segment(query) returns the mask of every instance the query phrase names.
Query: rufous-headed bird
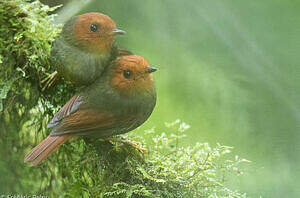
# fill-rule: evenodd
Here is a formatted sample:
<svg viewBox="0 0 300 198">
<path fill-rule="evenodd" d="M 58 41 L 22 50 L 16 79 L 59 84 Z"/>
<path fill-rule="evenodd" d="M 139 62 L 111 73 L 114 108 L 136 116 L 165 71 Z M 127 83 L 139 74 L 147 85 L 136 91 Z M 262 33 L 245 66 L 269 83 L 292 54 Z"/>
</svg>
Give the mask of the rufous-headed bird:
<svg viewBox="0 0 300 198">
<path fill-rule="evenodd" d="M 145 58 L 138 56 L 132 55 L 119 57 L 115 60 L 112 63 L 104 73 L 102 77 L 98 79 L 92 84 L 84 88 L 82 92 L 74 96 L 57 112 L 52 120 L 48 125 L 52 130 L 49 136 L 27 154 L 24 160 L 26 162 L 30 162 L 33 166 L 38 164 L 54 150 L 66 141 L 75 136 L 87 136 L 105 138 L 131 131 L 144 123 L 150 116 L 156 104 L 156 92 L 152 73 L 158 69 L 151 67 Z"/>
<path fill-rule="evenodd" d="M 119 50 L 114 41 L 115 35 L 122 35 L 126 33 L 125 31 L 117 29 L 114 21 L 107 15 L 99 13 L 87 13 L 81 15 L 72 17 L 63 27 L 61 34 L 56 39 L 53 44 L 51 51 L 51 56 L 55 67 L 57 71 L 50 75 L 49 79 L 45 79 L 45 81 L 49 81 L 46 87 L 51 85 L 53 82 L 57 73 L 66 80 L 76 85 L 87 85 L 94 81 L 96 78 L 100 77 L 107 66 L 109 65 L 110 61 L 115 59 L 119 55 L 130 55 L 131 53 L 125 50 Z"/>
</svg>

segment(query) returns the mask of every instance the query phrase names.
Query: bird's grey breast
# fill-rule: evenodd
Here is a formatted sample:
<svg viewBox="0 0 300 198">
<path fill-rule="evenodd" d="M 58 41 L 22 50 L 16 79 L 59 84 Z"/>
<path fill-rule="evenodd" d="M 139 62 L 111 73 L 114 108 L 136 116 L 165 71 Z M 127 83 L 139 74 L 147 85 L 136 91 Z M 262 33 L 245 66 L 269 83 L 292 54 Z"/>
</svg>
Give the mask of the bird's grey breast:
<svg viewBox="0 0 300 198">
<path fill-rule="evenodd" d="M 67 42 L 62 39 L 57 39 L 54 44 L 52 50 L 52 56 L 58 71 L 60 73 L 65 77 L 65 79 L 79 84 L 86 85 L 91 83 L 101 76 L 105 69 L 109 61 L 109 55 L 105 54 L 95 54 L 91 53 L 81 50 L 75 46 L 71 45 Z"/>
</svg>

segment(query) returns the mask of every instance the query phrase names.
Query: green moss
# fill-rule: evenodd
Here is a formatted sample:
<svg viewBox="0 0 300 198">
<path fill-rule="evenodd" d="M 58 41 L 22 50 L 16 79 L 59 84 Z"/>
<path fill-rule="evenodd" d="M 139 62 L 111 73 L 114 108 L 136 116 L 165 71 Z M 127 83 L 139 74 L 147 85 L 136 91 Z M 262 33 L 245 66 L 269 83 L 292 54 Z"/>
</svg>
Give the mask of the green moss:
<svg viewBox="0 0 300 198">
<path fill-rule="evenodd" d="M 242 172 L 238 169 L 240 162 L 247 161 L 237 158 L 231 161 L 228 155 L 231 148 L 219 145 L 212 149 L 208 144 L 198 144 L 188 147 L 180 147 L 179 143 L 184 135 L 184 131 L 190 127 L 179 121 L 166 125 L 166 132 L 159 135 L 153 130 L 146 131 L 144 137 L 124 136 L 125 138 L 143 142 L 149 154 L 143 154 L 131 146 L 115 142 L 98 140 L 80 139 L 66 143 L 43 164 L 37 167 L 31 167 L 23 163 L 23 157 L 31 148 L 42 140 L 49 132 L 46 128 L 46 124 L 55 112 L 74 94 L 75 90 L 71 85 L 66 85 L 62 80 L 58 80 L 55 85 L 45 91 L 42 91 L 42 80 L 54 71 L 49 57 L 52 41 L 60 31 L 61 26 L 53 24 L 53 15 L 47 15 L 54 9 L 37 2 L 33 2 L 17 0 L 0 1 L 0 133 L 0 192 L 4 194 L 41 194 L 53 197 L 194 197 L 245 197 L 245 195 L 230 189 L 226 187 L 226 177 L 232 174 L 238 175 Z"/>
<path fill-rule="evenodd" d="M 60 26 L 53 24 L 53 15 L 47 14 L 54 9 L 37 2 L 30 3 L 29 1 L 14 0 L 0 1 L 0 98 L 0 130 L 1 134 L 0 143 L 1 169 L 3 172 L 0 182 L 0 192 L 7 193 L 37 191 L 39 185 L 37 181 L 44 177 L 39 174 L 30 174 L 30 169 L 24 167 L 23 158 L 25 150 L 38 142 L 45 134 L 45 124 L 48 115 L 52 115 L 55 110 L 65 102 L 66 98 L 70 97 L 74 92 L 72 87 L 68 88 L 60 81 L 52 88 L 43 93 L 41 90 L 42 85 L 41 81 L 53 71 L 49 57 L 52 42 L 57 34 L 60 30 Z"/>
<path fill-rule="evenodd" d="M 67 169 L 73 171 L 67 172 L 62 182 L 64 191 L 64 196 L 69 197 L 148 197 L 244 197 L 247 195 L 230 189 L 225 182 L 229 180 L 228 176 L 244 174 L 240 168 L 243 162 L 247 162 L 247 160 L 238 158 L 230 159 L 231 148 L 219 145 L 213 148 L 206 143 L 198 143 L 189 147 L 185 147 L 177 146 L 184 136 L 184 132 L 189 126 L 182 122 L 178 121 L 168 124 L 167 123 L 165 132 L 159 135 L 153 130 L 145 131 L 145 136 L 141 137 L 131 134 L 130 136 L 126 135 L 127 139 L 143 141 L 149 153 L 145 155 L 131 146 L 113 142 L 94 140 L 81 140 L 73 142 L 63 148 L 68 152 L 67 156 L 59 155 L 55 157 L 61 160 L 68 156 L 69 159 L 65 161 L 62 175 Z M 79 146 L 83 149 L 75 154 L 71 151 Z M 148 141 L 144 141 L 145 137 Z"/>
</svg>

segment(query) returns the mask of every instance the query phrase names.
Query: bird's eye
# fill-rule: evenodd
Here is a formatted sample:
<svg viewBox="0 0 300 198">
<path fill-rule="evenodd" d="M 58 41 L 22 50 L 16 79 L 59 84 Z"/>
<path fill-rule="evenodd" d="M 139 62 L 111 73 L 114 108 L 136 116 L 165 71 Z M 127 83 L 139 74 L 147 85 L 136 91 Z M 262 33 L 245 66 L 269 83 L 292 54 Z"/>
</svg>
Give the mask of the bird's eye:
<svg viewBox="0 0 300 198">
<path fill-rule="evenodd" d="M 90 30 L 93 32 L 96 32 L 98 29 L 98 25 L 97 24 L 93 24 L 90 26 Z"/>
<path fill-rule="evenodd" d="M 130 78 L 131 76 L 131 71 L 129 70 L 125 70 L 124 69 L 123 74 L 125 78 Z"/>
</svg>

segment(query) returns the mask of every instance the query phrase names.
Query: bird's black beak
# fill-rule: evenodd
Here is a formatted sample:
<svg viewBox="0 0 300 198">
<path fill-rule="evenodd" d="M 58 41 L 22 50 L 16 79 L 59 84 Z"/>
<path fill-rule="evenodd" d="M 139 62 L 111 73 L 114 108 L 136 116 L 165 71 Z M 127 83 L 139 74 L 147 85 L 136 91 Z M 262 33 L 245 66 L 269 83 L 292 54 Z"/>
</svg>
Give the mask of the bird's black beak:
<svg viewBox="0 0 300 198">
<path fill-rule="evenodd" d="M 152 73 L 158 70 L 156 69 L 158 68 L 153 67 L 146 67 L 146 73 Z"/>
<path fill-rule="evenodd" d="M 122 35 L 126 34 L 126 31 L 125 31 L 118 29 L 114 29 L 112 32 L 117 35 Z"/>
</svg>

